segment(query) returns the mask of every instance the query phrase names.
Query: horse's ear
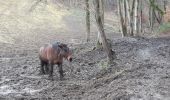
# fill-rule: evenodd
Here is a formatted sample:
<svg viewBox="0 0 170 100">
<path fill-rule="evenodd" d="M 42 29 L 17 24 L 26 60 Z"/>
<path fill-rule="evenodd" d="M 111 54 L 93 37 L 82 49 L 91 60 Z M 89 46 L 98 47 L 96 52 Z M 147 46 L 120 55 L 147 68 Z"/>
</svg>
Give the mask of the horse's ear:
<svg viewBox="0 0 170 100">
<path fill-rule="evenodd" d="M 65 44 L 59 44 L 61 45 L 57 45 L 61 48 L 67 47 L 67 45 Z"/>
<path fill-rule="evenodd" d="M 62 49 L 63 47 L 63 45 L 57 45 Z"/>
</svg>

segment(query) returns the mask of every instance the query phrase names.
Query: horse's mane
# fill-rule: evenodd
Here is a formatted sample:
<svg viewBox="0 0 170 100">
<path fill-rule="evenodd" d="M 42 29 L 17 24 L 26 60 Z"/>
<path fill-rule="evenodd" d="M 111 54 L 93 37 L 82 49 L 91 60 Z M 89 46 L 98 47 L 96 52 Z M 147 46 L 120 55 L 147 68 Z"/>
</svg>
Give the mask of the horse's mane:
<svg viewBox="0 0 170 100">
<path fill-rule="evenodd" d="M 59 48 L 65 51 L 66 52 L 68 52 L 69 49 L 66 44 L 56 41 L 52 43 L 51 42 L 52 47 L 56 50 L 60 49 Z"/>
</svg>

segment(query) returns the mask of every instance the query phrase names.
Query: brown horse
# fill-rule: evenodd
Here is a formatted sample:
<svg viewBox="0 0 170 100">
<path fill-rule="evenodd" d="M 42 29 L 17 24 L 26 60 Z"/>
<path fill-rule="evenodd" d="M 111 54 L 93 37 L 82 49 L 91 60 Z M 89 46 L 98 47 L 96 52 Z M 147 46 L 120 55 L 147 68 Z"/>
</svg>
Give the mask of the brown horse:
<svg viewBox="0 0 170 100">
<path fill-rule="evenodd" d="M 49 73 L 49 77 L 52 81 L 53 79 L 53 65 L 57 64 L 59 68 L 60 80 L 64 79 L 63 78 L 63 71 L 62 67 L 63 59 L 64 58 L 71 62 L 72 60 L 72 55 L 71 50 L 66 46 L 68 45 L 59 42 L 55 42 L 44 46 L 40 48 L 39 54 L 39 58 L 41 63 L 41 66 L 40 73 L 43 74 Z"/>
</svg>

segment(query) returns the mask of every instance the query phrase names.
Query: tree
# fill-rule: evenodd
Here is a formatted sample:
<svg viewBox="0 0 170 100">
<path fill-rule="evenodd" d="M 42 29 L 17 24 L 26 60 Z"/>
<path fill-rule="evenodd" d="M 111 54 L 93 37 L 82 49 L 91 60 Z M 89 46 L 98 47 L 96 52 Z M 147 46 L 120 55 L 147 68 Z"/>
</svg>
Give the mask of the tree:
<svg viewBox="0 0 170 100">
<path fill-rule="evenodd" d="M 138 33 L 139 31 L 139 23 L 138 14 L 139 8 L 138 10 L 139 6 L 138 8 L 139 4 L 139 0 L 135 0 L 135 4 L 134 13 L 134 27 L 135 35 L 136 35 L 140 34 Z"/>
<path fill-rule="evenodd" d="M 141 0 L 140 0 L 139 4 L 140 2 L 140 8 L 139 6 L 140 10 L 139 8 L 140 13 L 139 24 L 139 30 L 141 34 L 143 31 L 143 22 L 142 24 L 143 16 L 143 1 Z"/>
<path fill-rule="evenodd" d="M 119 14 L 121 26 L 121 29 L 123 36 L 127 36 L 127 26 L 126 13 L 126 5 L 124 5 L 124 2 L 122 0 L 118 0 L 118 8 L 119 12 L 118 10 Z M 121 8 L 123 8 L 123 4 L 124 6 L 124 10 Z M 125 15 L 125 19 L 124 17 Z M 124 14 L 123 12 L 124 11 Z M 123 15 L 124 15 L 124 16 L 123 17 Z"/>
<path fill-rule="evenodd" d="M 87 41 L 86 39 L 87 42 L 90 41 L 90 13 L 89 4 L 89 0 L 85 0 L 86 6 L 86 27 L 87 37 Z"/>
<path fill-rule="evenodd" d="M 124 36 L 131 36 L 138 35 L 139 31 L 139 21 L 140 23 L 139 18 L 139 0 L 119 0 L 117 1 L 118 3 L 118 7 L 120 19 L 122 34 Z"/>
<path fill-rule="evenodd" d="M 162 22 L 162 18 L 164 14 L 165 10 L 164 12 L 158 4 L 158 1 L 153 0 L 149 0 L 150 7 L 149 12 L 149 19 L 151 31 L 153 31 L 153 27 L 156 20 L 160 25 Z M 162 9 L 167 10 L 165 8 Z M 161 5 L 161 2 L 160 3 Z"/>
<path fill-rule="evenodd" d="M 99 0 L 99 10 L 101 18 L 101 20 L 104 26 L 104 1 L 103 0 Z M 102 42 L 101 38 L 100 31 L 98 31 L 97 43 L 97 47 L 100 48 L 102 46 Z"/>
<path fill-rule="evenodd" d="M 108 60 L 111 64 L 115 58 L 114 59 L 115 55 L 115 52 L 113 51 L 112 50 L 108 43 L 106 38 L 104 29 L 102 19 L 100 12 L 100 7 L 99 0 L 94 0 L 95 10 L 95 18 L 97 25 L 98 30 L 100 34 L 102 42 L 102 45 L 105 50 L 107 54 Z"/>
</svg>

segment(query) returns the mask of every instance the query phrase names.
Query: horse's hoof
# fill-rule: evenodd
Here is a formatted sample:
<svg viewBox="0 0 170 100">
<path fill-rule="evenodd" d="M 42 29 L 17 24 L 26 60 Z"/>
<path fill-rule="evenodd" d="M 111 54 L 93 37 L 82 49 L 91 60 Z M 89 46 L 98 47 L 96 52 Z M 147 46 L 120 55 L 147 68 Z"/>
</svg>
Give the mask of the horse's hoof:
<svg viewBox="0 0 170 100">
<path fill-rule="evenodd" d="M 51 81 L 54 81 L 54 79 L 52 78 L 47 78 Z"/>
<path fill-rule="evenodd" d="M 65 79 L 61 78 L 60 77 L 60 81 L 63 81 Z"/>
<path fill-rule="evenodd" d="M 47 75 L 50 74 L 48 73 L 50 72 L 47 72 L 43 74 Z"/>
<path fill-rule="evenodd" d="M 65 80 L 64 77 L 60 77 L 60 81 L 61 81 Z"/>
<path fill-rule="evenodd" d="M 49 78 L 48 79 L 52 81 L 54 81 L 53 77 L 49 76 Z"/>
<path fill-rule="evenodd" d="M 39 71 L 38 75 L 44 75 L 46 73 L 40 72 Z"/>
</svg>

